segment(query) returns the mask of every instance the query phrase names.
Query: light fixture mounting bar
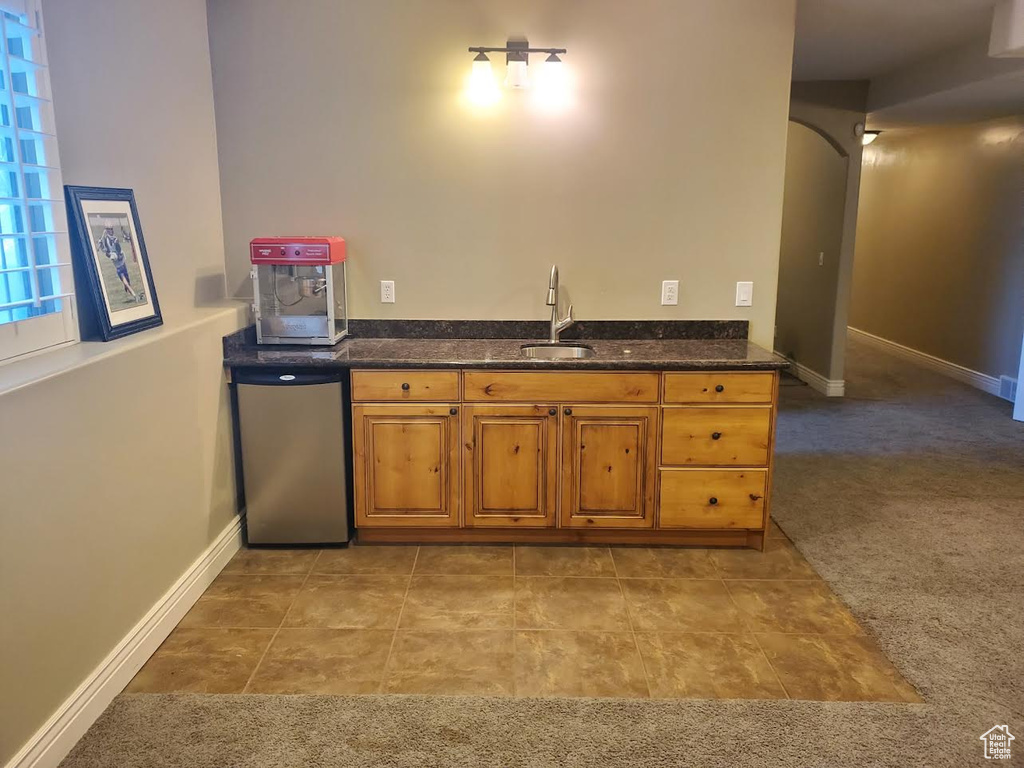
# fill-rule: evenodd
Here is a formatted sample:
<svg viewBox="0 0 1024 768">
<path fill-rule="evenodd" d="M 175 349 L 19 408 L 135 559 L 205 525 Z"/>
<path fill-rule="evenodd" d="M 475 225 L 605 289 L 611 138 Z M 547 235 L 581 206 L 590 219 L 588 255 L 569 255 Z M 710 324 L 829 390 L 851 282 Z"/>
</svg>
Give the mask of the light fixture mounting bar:
<svg viewBox="0 0 1024 768">
<path fill-rule="evenodd" d="M 560 55 L 568 52 L 563 48 L 534 48 L 530 47 L 524 48 L 504 46 L 506 47 L 469 47 L 467 51 L 475 53 L 543 53 Z"/>
</svg>

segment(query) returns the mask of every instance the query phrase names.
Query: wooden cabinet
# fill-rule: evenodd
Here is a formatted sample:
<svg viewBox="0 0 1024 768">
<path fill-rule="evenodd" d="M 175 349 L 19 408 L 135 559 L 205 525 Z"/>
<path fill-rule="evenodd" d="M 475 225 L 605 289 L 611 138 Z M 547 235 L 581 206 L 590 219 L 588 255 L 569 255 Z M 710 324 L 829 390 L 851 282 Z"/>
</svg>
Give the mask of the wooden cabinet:
<svg viewBox="0 0 1024 768">
<path fill-rule="evenodd" d="M 459 526 L 458 405 L 356 405 L 353 409 L 354 479 L 355 517 L 357 526 Z"/>
<path fill-rule="evenodd" d="M 464 375 L 464 399 L 468 402 L 497 402 L 616 403 L 657 403 L 659 396 L 659 374 L 650 372 L 576 372 L 554 371 L 547 372 L 519 371 L 512 372 L 466 371 Z"/>
<path fill-rule="evenodd" d="M 762 547 L 768 521 L 771 466 L 778 373 L 772 372 L 503 371 L 451 370 L 357 371 L 352 372 L 355 506 L 360 538 L 365 541 L 437 541 L 668 544 Z"/>
<path fill-rule="evenodd" d="M 767 477 L 765 470 L 681 470 L 662 470 L 660 489 L 660 528 L 732 529 L 761 529 L 766 522 L 764 518 Z"/>
<path fill-rule="evenodd" d="M 651 528 L 654 523 L 654 489 L 656 477 L 656 444 L 658 409 L 608 406 L 572 406 L 564 408 L 562 427 L 562 484 L 561 525 L 565 527 L 610 527 Z"/>
<path fill-rule="evenodd" d="M 768 373 L 688 372 L 684 373 L 666 373 L 664 385 L 664 402 L 685 404 L 694 403 L 772 403 L 776 373 Z"/>
<path fill-rule="evenodd" d="M 771 409 L 767 407 L 665 407 L 663 415 L 661 460 L 663 465 L 680 466 L 764 466 L 768 464 L 771 427 Z"/>
<path fill-rule="evenodd" d="M 463 410 L 463 462 L 465 525 L 471 527 L 489 526 L 502 527 L 550 527 L 555 524 L 558 447 L 558 411 L 555 405 L 466 406 Z"/>
<path fill-rule="evenodd" d="M 352 375 L 352 400 L 357 401 L 395 401 L 400 402 L 431 401 L 436 402 L 457 401 L 459 397 L 459 375 L 457 371 L 355 371 Z"/>
</svg>

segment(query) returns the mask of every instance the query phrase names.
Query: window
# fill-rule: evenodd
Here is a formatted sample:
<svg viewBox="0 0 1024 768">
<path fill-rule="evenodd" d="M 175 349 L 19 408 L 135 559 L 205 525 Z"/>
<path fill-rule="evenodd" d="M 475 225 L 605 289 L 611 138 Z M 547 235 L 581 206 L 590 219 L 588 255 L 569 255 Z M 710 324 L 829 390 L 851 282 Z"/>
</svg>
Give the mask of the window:
<svg viewBox="0 0 1024 768">
<path fill-rule="evenodd" d="M 39 0 L 0 0 L 0 201 L 0 362 L 59 344 L 77 341 L 78 335 L 74 309 L 74 288 L 61 176 Z"/>
</svg>

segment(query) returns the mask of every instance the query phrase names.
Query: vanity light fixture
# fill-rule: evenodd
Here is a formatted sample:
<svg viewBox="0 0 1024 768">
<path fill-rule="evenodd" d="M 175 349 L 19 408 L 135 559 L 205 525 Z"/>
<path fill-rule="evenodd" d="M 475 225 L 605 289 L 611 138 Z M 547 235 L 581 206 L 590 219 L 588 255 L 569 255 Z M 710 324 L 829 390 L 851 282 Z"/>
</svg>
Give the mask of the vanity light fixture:
<svg viewBox="0 0 1024 768">
<path fill-rule="evenodd" d="M 545 78 L 550 82 L 557 85 L 562 85 L 565 77 L 564 66 L 561 59 L 557 53 L 552 53 L 545 59 L 544 68 Z"/>
<path fill-rule="evenodd" d="M 526 40 L 518 41 L 508 40 L 505 47 L 469 47 L 469 52 L 478 54 L 474 60 L 474 77 L 477 71 L 478 62 L 487 62 L 488 72 L 493 85 L 493 76 L 489 70 L 490 63 L 487 54 L 492 53 L 506 53 L 506 75 L 504 83 L 507 87 L 515 89 L 524 89 L 529 87 L 530 81 L 528 67 L 530 53 L 541 53 L 548 54 L 545 64 L 546 74 L 550 73 L 558 78 L 561 67 L 561 60 L 558 56 L 566 54 L 566 48 L 531 48 Z"/>
<path fill-rule="evenodd" d="M 471 102 L 482 107 L 488 107 L 498 102 L 502 96 L 500 90 L 495 82 L 491 62 L 485 53 L 481 52 L 474 58 L 470 76 L 467 94 Z"/>
<path fill-rule="evenodd" d="M 492 65 L 487 55 L 483 53 L 479 53 L 473 60 L 473 74 L 476 75 L 491 77 L 492 75 Z"/>
<path fill-rule="evenodd" d="M 866 125 L 862 122 L 857 122 L 854 126 L 854 137 L 861 139 L 862 146 L 866 146 L 870 144 L 880 135 L 881 131 L 877 130 L 870 131 L 866 130 Z"/>
<path fill-rule="evenodd" d="M 523 89 L 529 87 L 528 62 L 529 55 L 526 51 L 529 43 L 509 41 L 507 45 L 511 49 L 506 53 L 507 69 L 505 86 L 516 89 Z"/>
</svg>

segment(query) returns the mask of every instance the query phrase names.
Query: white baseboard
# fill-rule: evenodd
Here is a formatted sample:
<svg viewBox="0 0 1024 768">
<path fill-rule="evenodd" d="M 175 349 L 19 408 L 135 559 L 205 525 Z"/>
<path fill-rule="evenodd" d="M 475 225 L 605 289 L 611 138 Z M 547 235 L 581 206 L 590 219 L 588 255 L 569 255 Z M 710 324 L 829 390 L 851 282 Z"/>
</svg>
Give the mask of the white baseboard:
<svg viewBox="0 0 1024 768">
<path fill-rule="evenodd" d="M 790 372 L 813 389 L 829 397 L 843 397 L 845 393 L 845 381 L 828 379 L 815 371 L 776 351 L 776 354 L 788 360 L 791 366 Z"/>
<path fill-rule="evenodd" d="M 918 364 L 983 391 L 998 396 L 1000 392 L 1000 384 L 999 379 L 911 348 L 853 327 L 848 327 L 849 333 L 855 338 L 882 350 Z"/>
<path fill-rule="evenodd" d="M 174 628 L 241 546 L 241 516 L 224 529 L 218 537 L 149 611 L 11 760 L 5 768 L 55 768 L 113 700 L 124 688 Z"/>
</svg>

